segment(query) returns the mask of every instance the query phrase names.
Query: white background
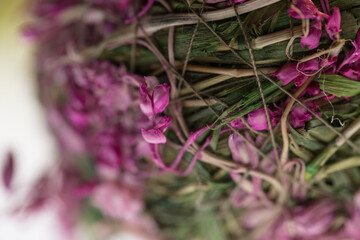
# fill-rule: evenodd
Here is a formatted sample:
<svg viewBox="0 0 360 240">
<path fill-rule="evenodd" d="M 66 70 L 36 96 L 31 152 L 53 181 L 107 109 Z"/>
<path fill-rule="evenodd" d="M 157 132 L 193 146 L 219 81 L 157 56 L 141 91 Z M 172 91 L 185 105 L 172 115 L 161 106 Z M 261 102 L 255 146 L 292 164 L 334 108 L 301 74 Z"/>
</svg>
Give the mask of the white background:
<svg viewBox="0 0 360 240">
<path fill-rule="evenodd" d="M 28 218 L 20 217 L 14 217 L 10 215 L 10 210 L 20 202 L 25 193 L 40 174 L 52 164 L 55 159 L 55 149 L 53 140 L 47 130 L 42 110 L 36 98 L 36 92 L 35 83 L 32 77 L 31 64 L 31 53 L 30 44 L 21 39 L 19 35 L 19 29 L 23 16 L 22 9 L 20 7 L 22 0 L 0 0 L 0 168 L 3 165 L 5 156 L 10 149 L 14 152 L 16 163 L 16 173 L 14 181 L 15 193 L 9 194 L 0 185 L 0 239 L 9 240 L 54 240 L 61 239 L 54 215 L 51 211 L 46 211 Z"/>
</svg>

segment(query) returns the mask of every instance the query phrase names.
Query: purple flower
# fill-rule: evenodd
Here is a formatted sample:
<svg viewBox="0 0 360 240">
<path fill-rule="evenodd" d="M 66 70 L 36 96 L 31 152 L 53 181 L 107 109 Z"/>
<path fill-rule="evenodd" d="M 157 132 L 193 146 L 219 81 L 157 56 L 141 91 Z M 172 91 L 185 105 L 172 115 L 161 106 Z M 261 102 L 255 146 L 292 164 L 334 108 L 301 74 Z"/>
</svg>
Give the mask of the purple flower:
<svg viewBox="0 0 360 240">
<path fill-rule="evenodd" d="M 157 144 L 166 143 L 166 138 L 162 131 L 159 129 L 151 129 L 147 130 L 145 129 L 141 129 L 142 135 L 145 141 L 152 144 Z"/>
<path fill-rule="evenodd" d="M 169 91 L 170 87 L 166 84 L 160 84 L 153 88 L 147 88 L 147 83 L 142 83 L 139 89 L 140 107 L 142 111 L 149 119 L 152 123 L 153 127 L 152 129 L 142 129 L 141 132 L 143 137 L 145 141 L 151 144 L 160 144 L 166 142 L 166 138 L 164 134 L 163 134 L 167 128 L 171 120 L 169 116 L 161 117 L 159 114 L 163 112 L 167 106 L 169 102 Z"/>
<path fill-rule="evenodd" d="M 359 71 L 360 61 L 360 28 L 357 33 L 357 37 L 356 41 L 353 41 L 352 44 L 354 48 L 348 53 L 342 62 L 338 67 L 336 71 L 342 75 L 346 76 L 351 76 L 354 74 L 356 76 L 353 76 L 357 81 L 357 72 Z M 344 71 L 345 73 L 347 75 L 344 75 Z"/>
<path fill-rule="evenodd" d="M 296 78 L 300 76 L 301 75 L 297 70 L 297 63 L 294 62 L 286 64 L 279 69 L 274 73 L 273 72 L 273 76 L 277 77 L 282 83 L 283 85 L 287 85 L 288 84 Z"/>
<path fill-rule="evenodd" d="M 314 49 L 318 46 L 322 33 L 322 27 L 321 20 L 315 20 L 310 23 L 310 27 L 309 32 L 307 36 L 302 37 L 300 43 L 303 48 L 306 47 L 308 47 L 308 49 Z"/>
<path fill-rule="evenodd" d="M 334 56 L 329 59 L 322 59 L 324 58 L 316 59 L 312 59 L 305 62 L 299 63 L 293 62 L 286 64 L 271 75 L 276 77 L 285 85 L 289 84 L 292 81 L 294 81 L 295 87 L 299 87 L 308 79 L 311 74 L 315 74 L 320 69 L 325 69 L 322 71 L 327 71 L 329 70 L 325 67 L 329 67 L 336 62 L 338 56 Z"/>
<path fill-rule="evenodd" d="M 330 17 L 327 23 L 325 28 L 329 36 L 332 40 L 337 40 L 340 38 L 339 33 L 341 31 L 340 27 L 341 21 L 341 16 L 339 8 L 335 7 L 333 9 L 333 13 Z"/>
<path fill-rule="evenodd" d="M 357 63 L 352 66 L 354 68 L 347 67 L 349 68 L 345 68 L 341 71 L 341 75 L 350 79 L 360 81 L 360 62 Z"/>
<path fill-rule="evenodd" d="M 291 124 L 294 128 L 298 128 L 306 126 L 305 125 L 305 121 L 311 119 L 312 119 L 312 114 L 305 109 L 305 108 L 300 105 L 296 105 L 292 110 L 290 113 L 289 120 Z M 312 111 L 316 111 L 319 107 L 312 101 L 310 101 L 306 103 L 306 106 L 312 110 Z"/>
<path fill-rule="evenodd" d="M 268 125 L 264 107 L 262 107 L 258 109 L 251 112 L 247 115 L 247 120 L 248 122 L 254 130 L 268 130 Z M 268 108 L 269 115 L 271 123 L 271 126 L 275 126 L 278 120 L 277 115 L 276 117 L 277 114 Z"/>
<path fill-rule="evenodd" d="M 238 129 L 242 129 L 246 128 L 246 127 L 242 121 L 241 119 L 236 119 L 232 121 L 231 120 L 230 124 L 233 128 Z"/>
<path fill-rule="evenodd" d="M 256 168 L 259 164 L 259 157 L 255 149 L 251 145 L 246 142 L 238 135 L 234 133 L 229 136 L 228 143 L 230 149 L 234 160 L 246 165 L 251 165 L 252 168 Z M 249 135 L 248 140 L 250 137 Z"/>
<path fill-rule="evenodd" d="M 319 14 L 321 15 L 321 13 L 316 7 L 314 3 L 310 0 L 293 0 L 293 3 L 295 4 L 292 4 L 289 11 L 288 10 L 289 15 L 293 17 L 293 18 L 302 19 L 313 19 L 318 18 Z"/>
<path fill-rule="evenodd" d="M 329 16 L 319 11 L 311 0 L 293 0 L 294 4 L 292 4 L 289 11 L 288 10 L 289 15 L 295 18 L 300 19 L 307 19 L 311 20 L 308 34 L 301 38 L 301 47 L 307 47 L 310 49 L 315 49 L 318 45 L 321 37 L 322 31 L 322 19 L 328 19 Z M 337 13 L 335 13 L 329 26 L 333 31 L 337 23 Z"/>
<path fill-rule="evenodd" d="M 140 102 L 140 107 L 144 114 L 150 118 L 154 118 L 156 114 L 160 113 L 164 111 L 169 102 L 169 91 L 170 87 L 165 83 L 166 84 L 161 84 L 157 86 L 153 89 L 148 89 L 146 83 L 144 83 L 140 86 L 139 91 L 139 95 L 141 103 Z"/>
</svg>

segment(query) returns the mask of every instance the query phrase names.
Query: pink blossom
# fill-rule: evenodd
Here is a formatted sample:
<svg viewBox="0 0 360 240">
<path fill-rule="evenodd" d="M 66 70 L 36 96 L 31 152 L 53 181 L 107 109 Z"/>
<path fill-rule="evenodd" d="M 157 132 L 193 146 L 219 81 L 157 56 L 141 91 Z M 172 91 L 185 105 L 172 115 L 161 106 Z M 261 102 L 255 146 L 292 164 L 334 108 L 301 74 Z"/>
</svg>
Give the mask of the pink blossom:
<svg viewBox="0 0 360 240">
<path fill-rule="evenodd" d="M 162 131 L 159 129 L 149 129 L 151 130 L 142 129 L 142 135 L 145 141 L 152 144 L 157 144 L 166 143 L 166 138 Z"/>
<path fill-rule="evenodd" d="M 141 190 L 137 184 L 130 184 L 124 183 L 107 182 L 97 186 L 93 191 L 92 196 L 92 200 L 93 204 L 97 207 L 106 215 L 112 218 L 129 222 L 134 222 L 139 216 L 143 209 L 143 205 L 141 197 Z"/>
<path fill-rule="evenodd" d="M 312 114 L 305 109 L 305 108 L 300 105 L 296 105 L 292 110 L 290 113 L 289 119 L 291 124 L 294 128 L 304 127 L 305 125 L 305 121 L 311 119 L 312 119 Z M 307 107 L 314 111 L 318 109 L 318 106 L 312 101 L 310 101 L 306 103 Z"/>
<path fill-rule="evenodd" d="M 297 63 L 295 62 L 293 62 L 291 63 L 286 64 L 279 69 L 274 73 L 273 72 L 273 76 L 277 77 L 282 83 L 283 85 L 287 85 L 288 84 L 296 78 L 302 75 L 297 70 Z"/>
<path fill-rule="evenodd" d="M 300 43 L 302 47 L 308 47 L 308 49 L 314 49 L 318 46 L 322 33 L 322 27 L 321 20 L 315 20 L 310 23 L 310 27 L 309 32 L 307 36 L 302 37 Z"/>
<path fill-rule="evenodd" d="M 231 120 L 230 124 L 233 128 L 238 129 L 242 129 L 246 128 L 246 127 L 242 121 L 241 119 L 236 119 L 232 121 Z"/>
<path fill-rule="evenodd" d="M 350 79 L 360 81 L 360 62 L 357 64 L 353 66 L 355 67 L 351 68 L 347 68 L 343 69 L 341 75 Z"/>
<path fill-rule="evenodd" d="M 357 35 L 357 40 L 352 42 L 353 48 L 346 56 L 342 62 L 338 67 L 336 71 L 342 75 L 346 76 L 344 77 L 350 76 L 352 80 L 353 79 L 358 80 L 357 77 L 357 73 L 359 69 L 360 63 L 360 30 L 359 28 Z"/>
<path fill-rule="evenodd" d="M 247 116 L 247 120 L 248 122 L 254 130 L 266 130 L 268 129 L 268 125 L 264 107 L 263 107 L 249 113 Z M 275 126 L 278 120 L 277 116 L 276 118 L 276 113 L 271 110 L 268 108 L 269 115 L 271 123 L 271 126 Z"/>
<path fill-rule="evenodd" d="M 341 16 L 339 8 L 335 7 L 333 9 L 333 13 L 330 17 L 327 23 L 325 28 L 329 36 L 332 40 L 336 40 L 340 38 L 339 36 L 339 32 L 341 31 L 340 27 L 341 21 Z"/>
<path fill-rule="evenodd" d="M 230 149 L 234 160 L 246 165 L 251 165 L 252 168 L 256 168 L 259 164 L 259 158 L 258 154 L 254 148 L 254 147 L 249 144 L 238 135 L 234 133 L 229 136 L 228 143 Z"/>
<path fill-rule="evenodd" d="M 289 11 L 288 10 L 289 15 L 293 17 L 293 18 L 302 19 L 314 19 L 318 17 L 320 13 L 318 9 L 316 7 L 314 3 L 310 0 L 293 0 L 293 3 L 295 4 L 292 4 Z"/>
<path fill-rule="evenodd" d="M 163 112 L 169 102 L 169 91 L 170 87 L 165 83 L 166 84 L 161 84 L 157 86 L 153 89 L 149 88 L 148 90 L 146 82 L 140 86 L 139 91 L 139 95 L 141 103 L 140 102 L 140 107 L 144 114 L 147 116 L 151 118 L 155 117 L 156 114 L 159 113 Z"/>
<path fill-rule="evenodd" d="M 163 112 L 169 103 L 169 92 L 170 86 L 169 86 L 166 84 L 160 84 L 154 88 L 152 95 L 153 101 L 154 111 L 155 113 L 159 113 Z"/>
</svg>

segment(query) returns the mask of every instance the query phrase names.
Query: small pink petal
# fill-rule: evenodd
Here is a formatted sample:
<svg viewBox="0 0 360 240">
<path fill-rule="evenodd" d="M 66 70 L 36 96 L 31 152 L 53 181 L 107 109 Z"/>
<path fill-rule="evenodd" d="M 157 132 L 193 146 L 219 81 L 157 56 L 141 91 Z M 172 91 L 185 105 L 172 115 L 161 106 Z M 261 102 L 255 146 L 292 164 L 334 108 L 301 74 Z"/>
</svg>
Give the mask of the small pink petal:
<svg viewBox="0 0 360 240">
<path fill-rule="evenodd" d="M 301 19 L 313 19 L 317 17 L 319 13 L 319 12 L 314 3 L 310 0 L 294 0 L 294 2 L 293 6 L 292 4 L 289 11 L 288 10 L 288 14 L 294 18 Z"/>
<path fill-rule="evenodd" d="M 152 129 L 146 130 L 148 129 L 142 129 L 141 132 L 143 137 L 146 142 L 153 144 L 157 144 L 166 143 L 166 138 L 162 131 L 159 129 Z"/>
<path fill-rule="evenodd" d="M 3 167 L 2 174 L 2 178 L 3 184 L 6 189 L 7 190 L 11 190 L 12 186 L 13 177 L 14 173 L 14 158 L 12 153 L 10 151 L 7 155 L 4 166 Z"/>
<path fill-rule="evenodd" d="M 254 130 L 264 130 L 268 129 L 268 125 L 264 107 L 263 107 L 249 113 L 247 117 L 247 120 L 248 122 Z M 276 113 L 272 111 L 268 108 L 268 110 L 270 118 L 271 126 L 277 125 L 276 124 L 278 119 L 275 117 Z"/>
<path fill-rule="evenodd" d="M 292 110 L 290 114 L 289 118 L 291 125 L 295 128 L 304 127 L 305 125 L 305 121 L 311 119 L 312 119 L 312 114 L 309 112 L 303 107 L 299 105 L 296 105 Z M 307 107 L 314 111 L 318 109 L 318 106 L 312 101 L 310 101 L 306 103 Z"/>
<path fill-rule="evenodd" d="M 341 16 L 339 8 L 335 7 L 333 9 L 333 13 L 327 23 L 325 28 L 327 32 L 327 33 L 332 40 L 336 40 L 339 39 L 339 32 L 341 31 L 340 27 L 341 21 Z"/>
<path fill-rule="evenodd" d="M 169 91 L 170 87 L 165 83 L 166 84 L 161 84 L 155 87 L 152 94 L 154 107 L 154 111 L 155 113 L 159 113 L 163 112 L 169 103 Z"/>
<path fill-rule="evenodd" d="M 276 77 L 283 83 L 281 84 L 286 85 L 299 76 L 302 75 L 301 73 L 297 71 L 297 63 L 293 62 L 291 63 L 289 63 L 280 68 L 279 70 L 272 74 Z"/>
<path fill-rule="evenodd" d="M 309 77 L 305 75 L 302 75 L 298 76 L 298 77 L 294 79 L 294 83 L 296 87 L 298 87 L 302 85 Z"/>
<path fill-rule="evenodd" d="M 308 49 L 315 49 L 318 45 L 321 37 L 322 31 L 322 29 L 321 20 L 315 20 L 310 23 L 310 30 L 308 35 L 301 38 L 301 42 L 300 42 L 302 47 L 308 47 Z"/>
<path fill-rule="evenodd" d="M 141 84 L 139 89 L 140 107 L 143 113 L 148 117 L 153 115 L 153 108 L 151 96 L 149 95 L 146 84 Z"/>
<path fill-rule="evenodd" d="M 356 69 L 348 68 L 346 69 L 344 69 L 341 73 L 341 75 L 347 78 L 354 80 L 360 81 L 360 69 Z"/>
<path fill-rule="evenodd" d="M 237 130 L 246 128 L 246 127 L 242 121 L 241 119 L 236 119 L 231 122 L 230 121 L 230 125 L 234 128 L 237 129 Z"/>
<path fill-rule="evenodd" d="M 231 151 L 233 159 L 244 164 L 249 165 L 249 164 L 253 167 L 251 168 L 255 168 L 258 166 L 259 162 L 259 157 L 256 151 L 253 146 L 252 146 L 243 140 L 239 135 L 235 134 L 231 134 L 229 137 L 228 141 L 228 145 Z"/>
<path fill-rule="evenodd" d="M 298 66 L 298 70 L 301 72 L 308 73 L 312 73 L 310 72 L 315 71 L 319 69 L 319 60 L 316 58 L 315 58 L 299 64 Z"/>
<path fill-rule="evenodd" d="M 168 116 L 163 116 L 165 117 L 160 117 L 156 119 L 155 128 L 159 129 L 163 132 L 165 132 L 168 127 L 169 124 L 172 120 L 172 118 Z"/>
</svg>

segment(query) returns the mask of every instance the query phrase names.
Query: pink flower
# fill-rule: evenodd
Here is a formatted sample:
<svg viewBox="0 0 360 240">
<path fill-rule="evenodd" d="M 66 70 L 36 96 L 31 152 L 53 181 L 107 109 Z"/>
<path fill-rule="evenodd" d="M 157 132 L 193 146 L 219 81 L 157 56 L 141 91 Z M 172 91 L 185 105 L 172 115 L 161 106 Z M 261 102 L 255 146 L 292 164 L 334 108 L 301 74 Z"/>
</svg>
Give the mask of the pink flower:
<svg viewBox="0 0 360 240">
<path fill-rule="evenodd" d="M 166 143 L 166 138 L 162 131 L 159 129 L 151 129 L 147 130 L 145 129 L 141 129 L 142 135 L 145 141 L 152 144 L 157 144 Z"/>
<path fill-rule="evenodd" d="M 139 216 L 143 210 L 143 203 L 141 197 L 141 191 L 137 183 L 133 183 L 129 184 L 125 182 L 120 183 L 112 182 L 107 182 L 97 186 L 93 191 L 92 196 L 92 200 L 93 204 L 97 207 L 106 215 L 112 218 L 129 222 L 134 222 Z"/>
<path fill-rule="evenodd" d="M 146 83 L 142 83 L 139 89 L 140 107 L 142 111 L 149 119 L 152 123 L 153 127 L 152 129 L 142 129 L 141 132 L 143 137 L 145 141 L 151 144 L 160 144 L 166 142 L 166 138 L 164 134 L 163 134 L 168 127 L 171 120 L 169 116 L 161 117 L 159 114 L 163 112 L 167 106 L 169 102 L 169 91 L 170 87 L 166 84 L 160 84 L 155 87 L 152 90 L 150 86 L 149 90 Z"/>
<path fill-rule="evenodd" d="M 304 127 L 305 125 L 305 121 L 311 119 L 312 119 L 312 114 L 305 109 L 305 108 L 300 105 L 296 105 L 292 110 L 290 113 L 289 119 L 291 124 L 294 128 Z M 306 103 L 307 107 L 308 107 L 313 111 L 317 110 L 318 108 L 318 106 L 312 101 L 310 101 Z"/>
<path fill-rule="evenodd" d="M 311 0 L 293 0 L 294 4 L 292 4 L 289 11 L 288 10 L 289 15 L 295 18 L 300 19 L 308 19 L 312 20 L 310 26 L 309 33 L 305 36 L 301 38 L 301 47 L 307 47 L 310 49 L 315 49 L 318 45 L 321 37 L 322 31 L 322 26 L 321 22 L 323 18 L 328 19 L 329 16 L 319 11 Z M 333 19 L 329 26 L 332 28 L 337 24 L 337 15 L 335 14 Z"/>
<path fill-rule="evenodd" d="M 342 71 L 341 75 L 350 79 L 360 81 L 360 61 L 358 64 L 354 65 L 354 68 L 346 68 L 343 70 Z"/>
<path fill-rule="evenodd" d="M 310 23 L 310 28 L 309 32 L 307 36 L 302 37 L 300 43 L 303 48 L 306 47 L 308 47 L 308 49 L 313 49 L 317 48 L 318 45 L 322 34 L 322 27 L 321 20 L 315 20 Z"/>
<path fill-rule="evenodd" d="M 234 160 L 246 165 L 251 165 L 252 168 L 256 168 L 259 164 L 259 157 L 255 149 L 251 145 L 246 142 L 238 135 L 234 133 L 229 136 L 228 143 L 230 149 Z M 250 138 L 249 136 L 248 139 Z"/>
<path fill-rule="evenodd" d="M 279 69 L 274 73 L 272 75 L 276 77 L 281 81 L 283 85 L 287 85 L 288 84 L 296 78 L 300 76 L 301 75 L 297 70 L 297 63 L 295 62 L 290 63 L 286 64 Z"/>
<path fill-rule="evenodd" d="M 233 128 L 238 129 L 242 129 L 246 128 L 246 127 L 242 121 L 241 119 L 236 119 L 232 121 L 231 120 L 230 124 Z"/>
<path fill-rule="evenodd" d="M 263 107 L 249 113 L 247 116 L 247 120 L 248 122 L 254 130 L 266 130 L 268 129 L 268 125 L 264 107 Z M 271 126 L 275 126 L 278 120 L 276 116 L 276 113 L 271 110 L 268 108 L 269 115 L 271 123 Z"/>
<path fill-rule="evenodd" d="M 359 71 L 360 61 L 360 28 L 357 33 L 357 37 L 356 41 L 352 42 L 353 47 L 354 47 L 346 56 L 342 62 L 338 67 L 337 69 L 337 73 L 339 73 L 345 76 L 350 76 L 354 75 L 355 80 L 357 80 L 357 72 Z M 344 75 L 344 71 L 345 73 L 347 75 Z M 345 68 L 345 70 L 342 69 Z"/>
<path fill-rule="evenodd" d="M 318 17 L 320 13 L 318 9 L 316 7 L 314 3 L 310 0 L 293 0 L 293 3 L 295 4 L 292 4 L 289 11 L 288 10 L 289 15 L 293 17 L 293 18 L 302 19 L 314 19 Z"/>
<path fill-rule="evenodd" d="M 165 83 L 166 84 L 161 84 L 157 86 L 153 89 L 148 89 L 146 83 L 142 83 L 139 89 L 140 105 L 140 107 L 143 113 L 150 118 L 154 118 L 156 114 L 160 113 L 164 111 L 169 102 L 169 91 L 170 87 Z"/>
<path fill-rule="evenodd" d="M 329 36 L 332 40 L 336 40 L 340 38 L 339 36 L 339 32 L 341 31 L 340 27 L 341 21 L 341 16 L 339 8 L 335 7 L 333 9 L 333 13 L 327 23 L 325 28 Z"/>
<path fill-rule="evenodd" d="M 336 62 L 337 58 L 338 57 L 334 56 L 330 59 L 325 60 L 321 59 L 312 59 L 305 62 L 299 63 L 293 62 L 286 64 L 279 69 L 271 75 L 276 77 L 285 85 L 289 84 L 292 81 L 294 81 L 295 86 L 299 87 L 300 86 L 308 79 L 310 75 L 316 73 L 320 68 L 328 66 Z"/>
</svg>

